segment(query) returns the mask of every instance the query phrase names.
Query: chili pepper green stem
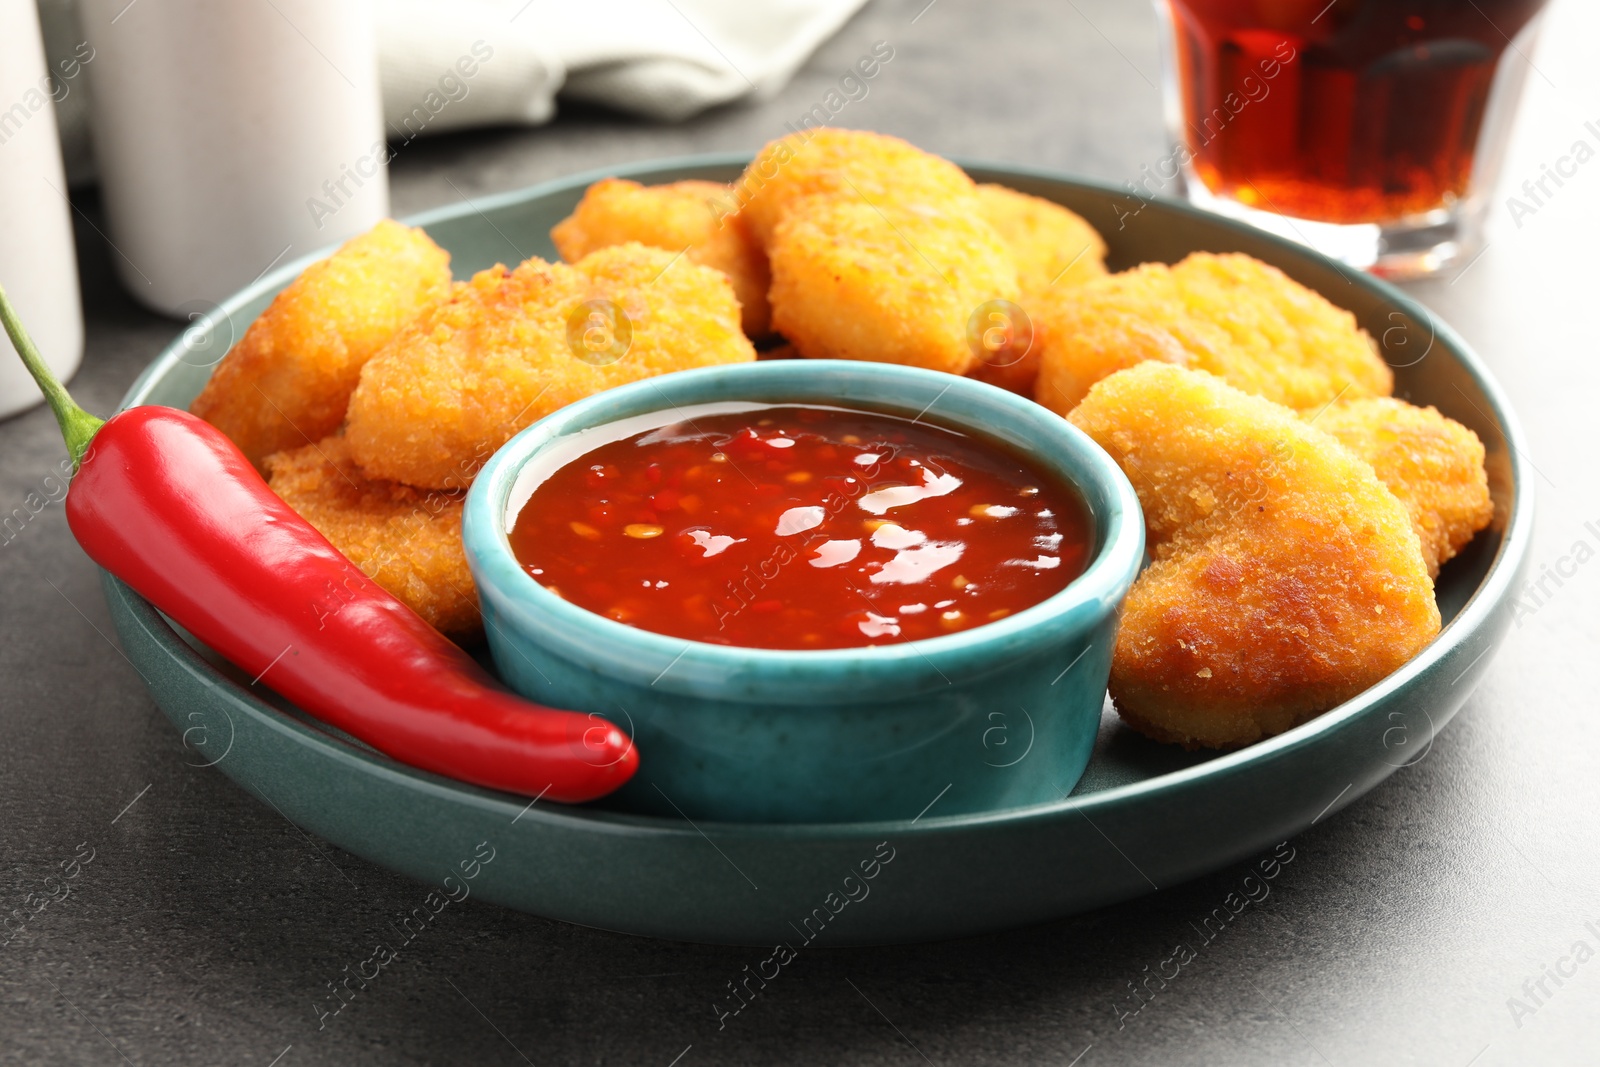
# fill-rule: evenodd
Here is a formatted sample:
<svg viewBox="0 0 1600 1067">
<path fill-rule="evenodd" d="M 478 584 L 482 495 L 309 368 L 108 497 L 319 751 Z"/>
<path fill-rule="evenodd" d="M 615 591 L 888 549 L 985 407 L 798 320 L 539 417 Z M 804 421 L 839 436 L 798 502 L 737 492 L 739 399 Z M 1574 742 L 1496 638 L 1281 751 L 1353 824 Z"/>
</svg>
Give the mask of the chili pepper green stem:
<svg viewBox="0 0 1600 1067">
<path fill-rule="evenodd" d="M 92 440 L 104 421 L 90 414 L 77 405 L 47 365 L 20 320 L 4 289 L 0 286 L 0 321 L 22 361 L 43 393 L 55 416 L 67 445 L 75 470 L 80 466 Z"/>
</svg>

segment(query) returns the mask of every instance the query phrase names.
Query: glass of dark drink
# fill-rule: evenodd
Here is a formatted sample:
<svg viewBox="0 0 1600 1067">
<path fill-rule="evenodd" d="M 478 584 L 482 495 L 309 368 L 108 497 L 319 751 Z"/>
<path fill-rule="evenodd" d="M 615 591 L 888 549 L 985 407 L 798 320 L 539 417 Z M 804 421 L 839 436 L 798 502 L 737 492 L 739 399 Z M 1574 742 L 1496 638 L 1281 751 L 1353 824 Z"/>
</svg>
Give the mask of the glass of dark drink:
<svg viewBox="0 0 1600 1067">
<path fill-rule="evenodd" d="M 1191 201 L 1300 241 L 1348 263 L 1394 279 L 1423 276 L 1467 265 L 1482 245 L 1482 227 L 1512 118 L 1530 66 L 1527 56 L 1546 0 L 1155 0 L 1164 22 L 1164 99 L 1173 155 L 1144 170 L 1137 185 L 1152 196 L 1180 179 Z"/>
</svg>

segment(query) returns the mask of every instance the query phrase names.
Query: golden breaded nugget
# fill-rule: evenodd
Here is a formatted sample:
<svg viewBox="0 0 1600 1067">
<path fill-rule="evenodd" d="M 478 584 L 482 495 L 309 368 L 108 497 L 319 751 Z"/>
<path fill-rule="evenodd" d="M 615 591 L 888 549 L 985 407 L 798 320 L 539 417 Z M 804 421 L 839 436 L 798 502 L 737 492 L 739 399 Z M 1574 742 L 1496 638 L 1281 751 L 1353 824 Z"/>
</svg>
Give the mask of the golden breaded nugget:
<svg viewBox="0 0 1600 1067">
<path fill-rule="evenodd" d="M 1350 314 L 1266 264 L 1242 254 L 1193 253 L 1174 267 L 1154 262 L 1074 287 L 1049 289 L 1030 305 L 1041 362 L 1035 399 L 1059 413 L 1068 414 L 1100 378 L 1148 359 L 1212 372 L 1243 391 L 1295 408 L 1311 408 L 1337 399 L 1390 394 L 1393 374 Z"/>
<path fill-rule="evenodd" d="M 904 364 L 963 374 L 977 362 L 976 347 L 968 338 L 969 324 L 981 305 L 996 299 L 1015 300 L 1018 295 L 1015 270 L 1009 251 L 987 223 L 963 211 L 877 207 L 853 198 L 820 196 L 795 207 L 778 227 L 769 248 L 773 274 L 771 296 L 774 328 L 807 357 L 865 360 Z"/>
<path fill-rule="evenodd" d="M 740 303 L 743 328 L 752 339 L 764 338 L 770 331 L 770 311 L 767 300 L 770 275 L 765 254 L 734 205 L 730 186 L 696 179 L 649 187 L 629 180 L 610 178 L 591 184 L 573 213 L 551 230 L 551 238 L 564 260 L 571 264 L 596 250 L 632 241 L 686 255 L 689 259 L 727 274 Z"/>
<path fill-rule="evenodd" d="M 1043 292 L 1056 285 L 1070 286 L 1105 275 L 1106 246 L 1100 234 L 1081 216 L 1053 202 L 995 184 L 981 184 L 976 187 L 979 212 L 1008 245 L 1016 261 L 1019 285 L 1024 296 Z"/>
<path fill-rule="evenodd" d="M 512 271 L 499 266 L 482 272 L 397 334 L 364 368 L 348 409 L 346 435 L 354 458 L 369 476 L 426 488 L 454 488 L 470 478 L 493 451 L 520 430 L 561 406 L 607 388 L 676 370 L 755 360 L 755 350 L 740 328 L 738 303 L 726 275 L 660 249 L 629 243 L 598 250 L 571 266 L 531 259 Z"/>
<path fill-rule="evenodd" d="M 1057 286 L 1071 286 L 1105 275 L 1104 257 L 1107 249 L 1099 233 L 1080 216 L 1057 204 L 998 185 L 984 184 L 977 186 L 979 212 L 1008 245 L 1017 266 L 1023 315 L 1034 302 L 1033 297 Z M 1027 342 L 1019 353 L 1012 347 L 984 357 L 968 374 L 972 377 L 1032 397 L 1038 373 L 1040 347 Z M 1011 324 L 1016 332 L 1031 328 L 1031 315 L 1028 322 Z"/>
<path fill-rule="evenodd" d="M 460 530 L 464 492 L 422 491 L 396 483 L 369 479 L 356 467 L 343 437 L 331 436 L 310 445 L 268 457 L 269 486 L 367 575 L 446 635 L 459 640 L 472 639 L 482 632 L 477 597 L 464 552 Z M 337 611 L 337 590 L 326 610 Z"/>
<path fill-rule="evenodd" d="M 923 206 L 942 208 L 954 202 L 970 203 L 976 186 L 959 167 L 893 136 L 867 132 L 824 127 L 800 131 L 765 145 L 734 184 L 734 196 L 754 235 L 766 247 L 781 219 L 799 202 L 818 196 L 834 196 L 885 207 L 892 205 L 913 209 Z"/>
<path fill-rule="evenodd" d="M 350 240 L 328 258 L 310 266 L 273 301 L 222 360 L 189 410 L 224 432 L 259 469 L 269 454 L 320 439 L 338 429 L 363 364 L 402 326 L 448 295 L 451 283 L 449 256 L 423 232 L 385 219 L 368 232 Z"/>
<path fill-rule="evenodd" d="M 1371 464 L 1378 476 L 1407 509 L 1421 542 L 1424 559 L 1432 576 L 1492 520 L 1493 510 L 1484 462 L 1485 448 L 1474 432 L 1430 407 L 1420 408 L 1391 397 L 1337 402 L 1319 413 L 1309 413 L 1312 423 Z"/>
<path fill-rule="evenodd" d="M 1126 602 L 1111 671 L 1110 692 L 1124 720 L 1151 737 L 1192 747 L 1236 747 L 1282 732 L 1356 695 L 1405 663 L 1438 634 L 1440 619 L 1422 550 L 1405 508 L 1358 456 L 1284 407 L 1240 391 L 1209 374 L 1152 361 L 1102 379 L 1069 418 L 1116 458 L 1134 485 L 1145 513 L 1153 561 L 1136 581 Z"/>
</svg>

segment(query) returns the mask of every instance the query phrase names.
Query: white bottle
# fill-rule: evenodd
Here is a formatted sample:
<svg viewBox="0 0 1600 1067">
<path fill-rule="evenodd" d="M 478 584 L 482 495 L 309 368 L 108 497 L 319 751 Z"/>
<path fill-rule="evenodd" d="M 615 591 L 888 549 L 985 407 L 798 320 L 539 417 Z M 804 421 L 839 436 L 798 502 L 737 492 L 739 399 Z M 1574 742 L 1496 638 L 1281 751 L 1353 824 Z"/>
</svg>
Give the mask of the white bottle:
<svg viewBox="0 0 1600 1067">
<path fill-rule="evenodd" d="M 96 55 L 89 67 L 94 142 L 115 262 L 128 291 L 153 308 L 175 315 L 198 314 L 281 263 L 368 229 L 389 211 L 373 10 L 366 0 L 81 0 L 80 24 Z"/>
<path fill-rule="evenodd" d="M 64 381 L 79 367 L 83 348 L 83 329 L 71 215 L 63 172 L 52 96 L 61 90 L 47 70 L 34 0 L 0 0 L 0 281 L 51 369 Z M 5 344 L 0 354 L 0 418 L 39 403 L 43 397 L 20 362 Z"/>
</svg>

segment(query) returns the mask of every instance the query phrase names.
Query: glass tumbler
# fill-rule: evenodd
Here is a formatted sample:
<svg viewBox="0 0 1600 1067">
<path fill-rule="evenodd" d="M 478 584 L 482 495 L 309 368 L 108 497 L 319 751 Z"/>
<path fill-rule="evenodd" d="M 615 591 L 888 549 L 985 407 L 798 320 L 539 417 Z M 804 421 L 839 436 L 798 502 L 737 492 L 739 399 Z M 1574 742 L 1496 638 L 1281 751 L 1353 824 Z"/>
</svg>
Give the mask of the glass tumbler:
<svg viewBox="0 0 1600 1067">
<path fill-rule="evenodd" d="M 1172 155 L 1145 169 L 1136 186 L 1153 196 L 1179 181 L 1192 203 L 1250 222 L 1378 275 L 1402 280 L 1462 268 L 1482 246 L 1482 229 L 1518 99 L 1531 66 L 1527 58 L 1546 0 L 1155 0 L 1163 23 L 1163 97 Z"/>
</svg>

